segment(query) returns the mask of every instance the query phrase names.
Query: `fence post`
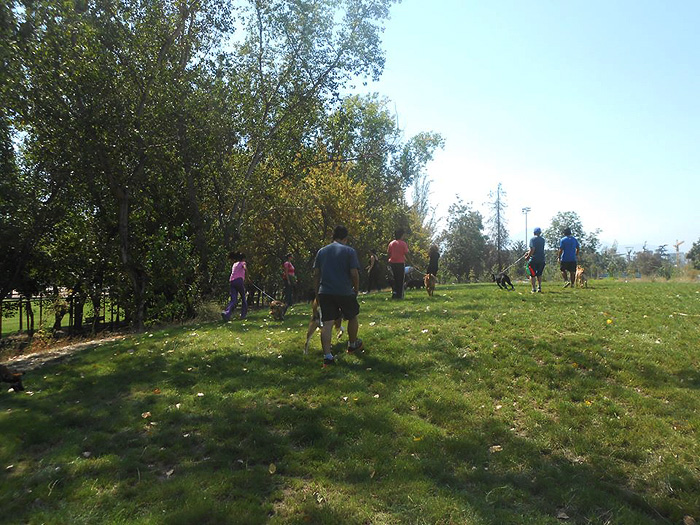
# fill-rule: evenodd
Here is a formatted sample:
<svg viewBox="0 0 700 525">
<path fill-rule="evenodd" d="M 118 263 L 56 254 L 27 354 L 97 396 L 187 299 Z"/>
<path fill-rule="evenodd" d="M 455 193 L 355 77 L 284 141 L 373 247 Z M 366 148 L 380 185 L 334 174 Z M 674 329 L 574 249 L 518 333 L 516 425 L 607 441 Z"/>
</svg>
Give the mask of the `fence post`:
<svg viewBox="0 0 700 525">
<path fill-rule="evenodd" d="M 0 339 L 2 336 L 2 313 L 4 301 L 4 297 L 3 297 L 1 298 L 0 299 Z"/>
<path fill-rule="evenodd" d="M 19 333 L 21 334 L 23 330 L 23 311 L 22 306 L 23 304 L 20 296 L 19 301 Z"/>
</svg>

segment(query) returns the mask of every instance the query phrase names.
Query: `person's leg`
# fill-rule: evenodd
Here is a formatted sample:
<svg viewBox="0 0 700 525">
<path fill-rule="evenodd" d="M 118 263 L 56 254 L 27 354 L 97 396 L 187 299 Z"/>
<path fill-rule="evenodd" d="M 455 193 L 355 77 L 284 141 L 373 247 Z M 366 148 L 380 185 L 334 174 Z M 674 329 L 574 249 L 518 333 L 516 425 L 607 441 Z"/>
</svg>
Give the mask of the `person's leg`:
<svg viewBox="0 0 700 525">
<path fill-rule="evenodd" d="M 333 320 L 323 322 L 321 329 L 321 337 L 322 349 L 325 357 L 331 356 L 331 346 L 332 334 Z"/>
<path fill-rule="evenodd" d="M 392 297 L 396 298 L 400 298 L 401 296 L 400 290 L 403 288 L 404 274 L 403 264 L 397 263 L 391 263 L 392 274 L 393 276 L 392 293 Z"/>
<path fill-rule="evenodd" d="M 247 301 L 245 288 L 244 284 L 243 279 L 236 279 L 236 288 L 237 292 L 241 295 L 241 319 L 246 318 L 248 310 L 248 306 Z"/>
<path fill-rule="evenodd" d="M 535 264 L 533 262 L 529 262 L 527 268 L 527 270 L 529 278 L 531 285 L 531 291 L 534 292 L 536 291 L 536 270 L 533 265 Z"/>
<path fill-rule="evenodd" d="M 222 313 L 222 318 L 227 321 L 229 320 L 234 310 L 237 303 L 237 295 L 238 293 L 235 286 L 233 280 L 230 283 L 230 301 L 226 309 Z"/>
<path fill-rule="evenodd" d="M 348 339 L 351 345 L 356 342 L 359 328 L 359 321 L 357 316 L 347 321 L 347 327 Z"/>
<path fill-rule="evenodd" d="M 292 299 L 292 285 L 287 281 L 286 280 L 284 284 L 285 300 L 286 308 L 289 308 L 292 304 L 293 300 Z"/>
</svg>

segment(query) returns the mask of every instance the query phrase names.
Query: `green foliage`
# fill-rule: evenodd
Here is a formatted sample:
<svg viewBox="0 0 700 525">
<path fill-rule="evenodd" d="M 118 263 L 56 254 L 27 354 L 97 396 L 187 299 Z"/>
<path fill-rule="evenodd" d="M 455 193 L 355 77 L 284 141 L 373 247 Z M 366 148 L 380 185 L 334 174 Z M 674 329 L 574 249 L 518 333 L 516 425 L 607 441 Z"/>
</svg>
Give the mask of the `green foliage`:
<svg viewBox="0 0 700 525">
<path fill-rule="evenodd" d="M 84 300 L 106 287 L 123 304 L 136 327 L 157 319 L 191 317 L 203 297 L 211 297 L 227 276 L 226 252 L 239 246 L 255 247 L 259 269 L 272 269 L 271 259 L 292 248 L 305 256 L 324 242 L 333 221 L 348 221 L 367 246 L 385 242 L 398 217 L 409 214 L 402 198 L 409 173 L 399 173 L 393 159 L 406 151 L 420 150 L 410 169 L 420 170 L 431 154 L 421 143 L 402 145 L 395 122 L 384 106 L 371 99 L 340 101 L 338 94 L 353 78 L 378 77 L 384 64 L 379 38 L 392 1 L 302 2 L 242 2 L 234 5 L 216 0 L 180 4 L 135 0 L 90 3 L 41 0 L 29 3 L 13 2 L 0 8 L 0 63 L 11 81 L 1 86 L 0 158 L 2 162 L 0 290 L 57 285 L 67 287 Z M 322 163 L 331 166 L 324 174 L 349 174 L 355 185 L 316 191 L 307 202 L 302 192 L 290 192 Z M 281 215 L 287 221 L 281 235 L 270 235 L 269 223 L 279 223 Z M 321 155 L 323 143 L 335 146 L 330 157 Z M 306 215 L 275 212 L 297 208 Z"/>
<path fill-rule="evenodd" d="M 594 281 L 587 290 L 544 287 L 544 294 L 529 295 L 527 286 L 516 283 L 516 292 L 499 291 L 493 283 L 439 287 L 431 299 L 422 291 L 409 291 L 404 301 L 389 301 L 386 294 L 361 295 L 360 332 L 367 350 L 358 355 L 344 355 L 345 339 L 333 345 L 341 360 L 334 368 L 321 368 L 320 341 L 315 334 L 309 356 L 302 355 L 309 308 L 295 305 L 283 323 L 270 320 L 266 311 L 252 311 L 246 322 L 192 324 L 126 337 L 27 372 L 22 380 L 32 395 L 4 393 L 0 398 L 0 421 L 2 425 L 0 500 L 12 523 L 222 523 L 243 515 L 245 523 L 385 523 L 554 524 L 565 514 L 572 523 L 613 523 L 631 525 L 682 522 L 685 516 L 698 517 L 698 389 L 697 322 L 700 310 L 695 284 Z"/>
<path fill-rule="evenodd" d="M 686 254 L 686 258 L 692 261 L 693 267 L 695 269 L 700 270 L 700 240 L 697 240 Z"/>
<path fill-rule="evenodd" d="M 486 247 L 486 239 L 483 233 L 483 221 L 480 213 L 471 209 L 470 204 L 465 204 L 460 200 L 451 205 L 448 211 L 449 221 L 446 228 L 439 238 L 439 242 L 443 247 L 442 263 L 448 272 L 455 276 L 459 283 L 469 278 L 472 271 L 478 279 L 485 272 L 483 255 Z"/>
</svg>

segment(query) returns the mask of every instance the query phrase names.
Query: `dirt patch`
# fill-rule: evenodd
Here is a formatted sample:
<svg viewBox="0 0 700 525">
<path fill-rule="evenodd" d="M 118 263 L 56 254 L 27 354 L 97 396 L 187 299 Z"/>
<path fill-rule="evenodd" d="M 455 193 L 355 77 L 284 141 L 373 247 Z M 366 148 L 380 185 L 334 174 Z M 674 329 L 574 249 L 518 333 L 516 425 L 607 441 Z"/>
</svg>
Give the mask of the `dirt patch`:
<svg viewBox="0 0 700 525">
<path fill-rule="evenodd" d="M 14 357 L 2 363 L 10 368 L 14 371 L 23 372 L 34 370 L 50 363 L 62 362 L 76 353 L 95 348 L 104 344 L 124 339 L 127 335 L 118 335 L 116 336 L 90 340 L 58 347 L 52 347 L 43 350 Z"/>
</svg>

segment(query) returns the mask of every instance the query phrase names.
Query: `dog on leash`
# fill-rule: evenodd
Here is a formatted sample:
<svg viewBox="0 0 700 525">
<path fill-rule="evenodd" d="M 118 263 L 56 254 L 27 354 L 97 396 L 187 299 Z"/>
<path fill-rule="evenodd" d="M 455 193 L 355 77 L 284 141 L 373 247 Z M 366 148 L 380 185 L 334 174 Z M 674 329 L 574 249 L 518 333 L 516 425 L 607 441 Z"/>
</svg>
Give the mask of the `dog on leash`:
<svg viewBox="0 0 700 525">
<path fill-rule="evenodd" d="M 12 372 L 10 369 L 3 365 L 0 365 L 0 381 L 9 383 L 11 388 L 16 392 L 25 390 L 24 389 L 21 378 L 23 373 Z"/>
<path fill-rule="evenodd" d="M 575 285 L 579 287 L 583 287 L 587 288 L 587 284 L 588 282 L 584 267 L 580 266 L 577 266 L 575 277 Z"/>
<path fill-rule="evenodd" d="M 408 289 L 417 289 L 415 290 L 422 288 L 424 285 L 424 281 L 421 279 L 410 279 L 405 281 L 405 288 Z"/>
<path fill-rule="evenodd" d="M 269 314 L 276 320 L 282 321 L 284 318 L 286 307 L 285 303 L 273 299 L 270 303 L 270 310 Z"/>
<path fill-rule="evenodd" d="M 318 327 L 320 329 L 322 325 L 321 318 L 321 314 L 317 300 L 315 297 L 312 303 L 312 316 L 308 326 L 306 342 L 304 349 L 304 354 L 308 354 L 308 350 L 311 338 Z M 342 324 L 342 317 L 340 317 L 334 321 L 334 326 L 337 332 L 337 338 L 340 339 L 344 332 Z"/>
<path fill-rule="evenodd" d="M 428 296 L 432 296 L 434 292 L 436 285 L 436 276 L 432 274 L 426 274 L 424 278 L 424 285 Z"/>
<path fill-rule="evenodd" d="M 497 274 L 491 274 L 492 280 L 497 284 L 500 289 L 508 290 L 509 285 L 511 290 L 515 290 L 509 276 L 505 272 L 501 272 Z"/>
</svg>

